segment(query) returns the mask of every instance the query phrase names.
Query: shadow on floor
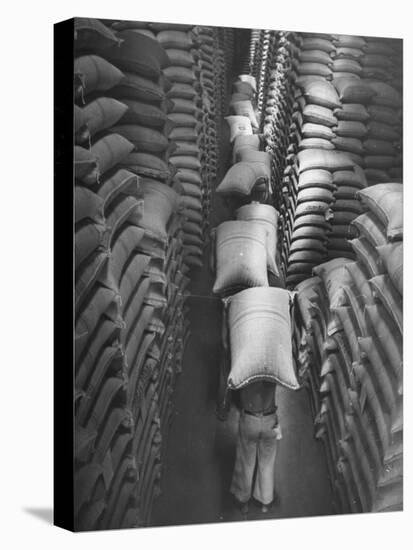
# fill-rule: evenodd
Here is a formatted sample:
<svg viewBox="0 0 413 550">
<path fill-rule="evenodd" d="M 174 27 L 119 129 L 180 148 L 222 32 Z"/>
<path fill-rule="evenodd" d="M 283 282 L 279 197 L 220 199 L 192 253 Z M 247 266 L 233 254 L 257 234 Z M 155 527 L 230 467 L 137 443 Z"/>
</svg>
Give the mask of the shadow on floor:
<svg viewBox="0 0 413 550">
<path fill-rule="evenodd" d="M 51 508 L 43 508 L 29 507 L 31 508 L 26 508 L 25 507 L 24 512 L 37 518 L 51 525 L 53 525 L 53 509 Z"/>
</svg>

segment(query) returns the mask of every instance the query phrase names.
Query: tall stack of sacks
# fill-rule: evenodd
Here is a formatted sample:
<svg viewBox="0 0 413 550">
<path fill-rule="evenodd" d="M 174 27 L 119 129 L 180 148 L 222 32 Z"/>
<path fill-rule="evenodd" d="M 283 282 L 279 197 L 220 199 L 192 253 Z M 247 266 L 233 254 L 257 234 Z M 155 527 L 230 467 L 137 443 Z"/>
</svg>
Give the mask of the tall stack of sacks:
<svg viewBox="0 0 413 550">
<path fill-rule="evenodd" d="M 325 441 L 331 471 L 342 511 L 379 511 L 400 509 L 402 502 L 402 366 L 402 266 L 402 194 L 400 184 L 382 184 L 360 191 L 358 195 L 367 211 L 351 223 L 361 236 L 351 241 L 358 259 L 354 262 L 341 258 L 327 262 L 314 270 L 316 276 L 301 283 L 297 288 L 303 340 L 307 346 L 305 358 L 311 367 L 309 380 L 314 410 L 316 414 L 316 434 Z"/>
<path fill-rule="evenodd" d="M 76 108 L 75 139 L 90 139 L 94 150 L 95 139 L 99 171 L 89 169 L 90 162 L 76 162 L 75 172 L 86 183 L 95 191 L 100 203 L 95 204 L 83 190 L 75 204 L 81 229 L 87 216 L 87 208 L 102 209 L 108 226 L 106 259 L 98 249 L 76 285 L 76 300 L 80 304 L 92 287 L 94 297 L 79 313 L 77 324 L 77 419 L 80 429 L 79 441 L 83 450 L 88 441 L 86 429 L 98 432 L 95 455 L 87 455 L 91 462 L 79 472 L 76 491 L 78 520 L 80 529 L 129 527 L 147 523 L 152 500 L 158 489 L 160 470 L 161 430 L 164 436 L 167 418 L 163 412 L 170 403 L 169 394 L 173 387 L 174 377 L 181 367 L 182 347 L 184 339 L 183 298 L 187 284 L 182 263 L 182 246 L 179 230 L 183 222 L 178 214 L 179 195 L 170 185 L 181 191 L 167 162 L 168 132 L 167 107 L 162 74 L 158 79 L 166 55 L 144 24 L 136 22 L 120 22 L 113 24 L 120 32 L 116 35 L 98 22 L 94 22 L 101 32 L 116 37 L 104 53 L 113 63 L 104 65 L 93 57 L 92 62 L 84 55 L 76 60 L 76 92 L 87 102 L 84 108 Z M 116 294 L 116 307 L 109 302 L 108 292 L 92 286 L 96 280 Z M 99 486 L 99 502 L 93 496 L 96 491 L 91 481 L 95 473 L 100 484 L 103 475 L 105 494 Z M 170 332 L 176 346 L 160 355 L 159 350 L 165 350 Z M 169 220 L 168 235 L 158 231 L 162 219 Z M 87 341 L 87 327 L 91 327 L 97 318 L 91 341 Z M 108 91 L 106 99 L 98 95 L 103 84 Z M 90 51 L 100 51 L 99 43 L 90 45 Z M 115 73 L 119 77 L 108 89 Z M 158 222 L 158 226 L 152 229 L 150 221 Z M 78 250 L 84 256 L 85 247 L 81 245 Z M 95 428 L 102 423 L 102 435 Z M 118 147 L 109 148 L 113 141 Z M 98 149 L 100 143 L 107 145 Z"/>
<path fill-rule="evenodd" d="M 138 227 L 144 211 L 139 179 L 135 174 L 121 168 L 121 163 L 135 147 L 130 141 L 112 130 L 128 109 L 127 105 L 110 97 L 113 88 L 125 78 L 123 72 L 109 61 L 109 51 L 121 47 L 121 41 L 101 22 L 93 19 L 75 18 L 75 118 L 74 122 L 75 140 L 75 385 L 75 523 L 78 530 L 97 529 L 108 526 L 105 519 L 109 509 L 115 478 L 128 482 L 130 507 L 134 510 L 135 524 L 140 520 L 139 505 L 134 493 L 139 475 L 136 460 L 123 456 L 115 457 L 113 453 L 116 434 L 123 433 L 125 438 L 130 439 L 134 433 L 133 420 L 127 405 L 127 383 L 129 366 L 121 340 L 125 325 L 122 294 L 114 273 L 111 256 L 117 233 L 122 227 L 129 227 L 134 247 L 138 244 L 143 232 Z"/>
<path fill-rule="evenodd" d="M 336 130 L 337 136 L 335 143 L 337 149 L 348 151 L 357 164 L 364 169 L 369 184 L 388 181 L 389 177 L 401 179 L 402 175 L 401 140 L 401 112 L 402 98 L 398 90 L 392 86 L 393 75 L 401 75 L 401 62 L 400 41 L 354 36 L 336 35 L 334 42 L 337 48 L 335 62 L 346 71 L 335 71 L 333 81 L 343 103 L 343 110 Z"/>
<path fill-rule="evenodd" d="M 293 37 L 287 37 L 282 32 L 277 39 L 277 47 L 274 53 L 267 80 L 265 108 L 262 114 L 262 130 L 265 142 L 265 148 L 273 154 L 272 173 L 274 198 L 277 204 L 281 204 L 281 182 L 289 143 L 288 128 L 292 111 L 293 100 L 290 73 L 291 59 L 295 54 Z"/>
<path fill-rule="evenodd" d="M 217 139 L 218 149 L 217 151 L 218 167 L 226 162 L 226 152 L 222 150 L 221 144 L 226 134 L 226 123 L 223 117 L 228 111 L 229 90 L 231 84 L 229 72 L 229 66 L 226 65 L 226 59 L 225 52 L 226 44 L 222 41 L 219 29 L 215 28 L 214 30 L 218 46 L 215 52 L 214 68 L 216 85 L 216 93 L 217 97 L 216 102 L 216 115 Z M 214 181 L 214 190 L 216 185 Z M 232 67 L 233 60 L 231 64 Z"/>
<path fill-rule="evenodd" d="M 157 38 L 166 49 L 172 63 L 167 76 L 173 84 L 168 96 L 174 105 L 170 116 L 176 126 L 170 136 L 176 146 L 170 160 L 177 170 L 178 175 L 184 189 L 184 198 L 186 222 L 184 226 L 185 262 L 189 267 L 198 267 L 202 265 L 203 230 L 202 223 L 203 219 L 202 215 L 204 184 L 201 172 L 202 113 L 200 107 L 200 90 L 197 76 L 195 38 L 192 30 L 176 30 L 164 29 L 158 33 Z"/>
<path fill-rule="evenodd" d="M 217 165 L 220 166 L 224 160 L 222 154 L 222 148 L 218 144 L 221 144 L 224 138 L 225 126 L 225 122 L 222 117 L 227 111 L 228 94 L 231 81 L 230 79 L 229 70 L 233 63 L 232 58 L 228 64 L 226 54 L 227 44 L 221 28 L 214 27 L 213 32 L 217 46 L 214 50 L 214 71 L 216 86 L 215 92 L 216 98 L 216 102 L 215 122 L 217 130 Z"/>
<path fill-rule="evenodd" d="M 257 105 L 259 112 L 261 112 L 264 104 L 268 69 L 269 65 L 272 60 L 273 48 L 275 35 L 275 31 L 265 30 L 262 31 L 261 42 L 260 66 L 256 77 L 257 85 Z"/>
<path fill-rule="evenodd" d="M 334 54 L 333 73 L 333 82 L 339 94 L 340 99 L 343 105 L 336 110 L 337 118 L 337 123 L 333 130 L 336 135 L 334 142 L 336 149 L 348 153 L 358 166 L 363 167 L 364 163 L 363 154 L 364 156 L 363 140 L 367 134 L 366 122 L 368 117 L 365 106 L 373 94 L 361 81 L 362 70 L 361 59 L 365 45 L 365 40 L 360 36 L 335 35 L 333 42 L 336 47 Z"/>
<path fill-rule="evenodd" d="M 290 177 L 291 190 L 289 194 L 290 206 L 288 210 L 290 214 L 291 240 L 287 243 L 284 261 L 288 258 L 287 271 L 287 285 L 293 285 L 311 276 L 313 267 L 329 258 L 344 256 L 353 257 L 353 253 L 345 240 L 348 235 L 348 222 L 357 215 L 352 210 L 357 209 L 360 213 L 360 207 L 357 208 L 351 198 L 354 194 L 354 190 L 366 186 L 363 173 L 346 153 L 330 150 L 309 148 L 299 151 L 297 157 L 293 157 L 291 166 L 286 171 Z M 304 89 L 304 96 L 308 94 L 313 102 L 326 103 L 325 86 L 331 86 L 328 82 L 315 81 Z M 340 190 L 337 200 L 335 193 Z M 336 207 L 336 201 L 340 207 Z"/>
<path fill-rule="evenodd" d="M 142 497 L 149 504 L 144 508 L 146 524 L 149 519 L 151 500 L 159 493 L 159 481 L 163 448 L 161 444 L 167 432 L 171 409 L 170 395 L 174 389 L 176 376 L 182 370 L 182 355 L 185 336 L 184 309 L 184 301 L 189 280 L 184 274 L 182 231 L 182 221 L 180 213 L 180 196 L 175 189 L 155 180 L 142 183 L 145 199 L 145 211 L 141 224 L 145 231 L 145 236 L 140 245 L 140 250 L 150 259 L 145 270 L 152 283 L 150 292 L 143 304 L 150 307 L 151 323 L 155 336 L 148 342 L 146 357 L 143 352 L 144 344 L 138 348 L 135 341 L 131 340 L 132 354 L 137 352 L 145 361 L 140 367 L 140 378 L 136 379 L 137 391 L 131 393 L 131 406 L 138 417 L 142 436 L 136 439 L 137 450 L 145 475 L 142 475 L 140 486 Z"/>
<path fill-rule="evenodd" d="M 367 127 L 368 131 L 363 144 L 365 152 L 365 171 L 369 184 L 391 181 L 402 181 L 402 83 L 401 79 L 402 71 L 402 41 L 393 39 L 365 37 L 366 44 L 361 61 L 363 68 L 363 79 L 375 93 L 371 100 L 368 110 L 370 117 Z"/>
<path fill-rule="evenodd" d="M 353 365 L 356 379 L 360 392 L 360 402 L 374 420 L 380 444 L 380 457 L 382 465 L 377 482 L 378 488 L 373 500 L 373 510 L 378 511 L 402 509 L 403 417 L 402 389 L 403 383 L 402 361 L 403 333 L 403 251 L 403 185 L 396 183 L 385 183 L 375 185 L 359 193 L 359 198 L 367 212 L 353 222 L 361 235 L 353 243 L 360 265 L 367 272 L 372 299 L 366 302 L 364 313 L 366 327 L 368 334 L 366 338 L 359 338 L 360 361 Z"/>
<path fill-rule="evenodd" d="M 340 104 L 330 81 L 332 77 L 332 53 L 336 50 L 331 36 L 307 33 L 300 36 L 294 49 L 295 55 L 292 74 L 295 86 L 293 111 L 289 137 L 288 160 L 289 165 L 284 171 L 285 184 L 284 205 L 287 221 L 282 255 L 287 277 L 287 285 L 293 285 L 310 276 L 312 267 L 325 260 L 327 252 L 326 248 L 327 236 L 330 227 L 327 222 L 332 216 L 331 206 L 334 199 L 332 177 L 325 168 L 312 170 L 306 174 L 300 174 L 296 164 L 297 155 L 311 156 L 313 151 L 315 156 L 334 150 L 333 140 L 335 135 L 331 128 L 337 123 L 332 110 Z"/>
<path fill-rule="evenodd" d="M 259 61 L 259 56 L 258 52 L 260 36 L 262 31 L 258 29 L 251 29 L 250 38 L 249 50 L 249 54 L 248 73 L 253 75 L 257 75 L 258 71 Z"/>
<path fill-rule="evenodd" d="M 371 109 L 375 116 L 383 117 L 389 102 L 400 107 L 401 101 L 398 91 L 389 89 L 387 84 L 374 82 L 363 78 L 363 63 L 367 42 L 364 38 L 355 36 L 335 35 L 306 35 L 302 40 L 300 51 L 301 59 L 295 65 L 298 76 L 296 83 L 298 87 L 331 87 L 329 80 L 333 79 L 333 84 L 338 96 L 328 105 L 308 106 L 300 96 L 300 89 L 297 90 L 297 101 L 300 108 L 293 116 L 294 121 L 293 125 L 300 129 L 299 133 L 291 139 L 290 149 L 293 155 L 298 151 L 308 148 L 318 148 L 343 152 L 351 158 L 357 166 L 357 181 L 342 174 L 337 175 L 336 181 L 340 186 L 337 190 L 333 190 L 333 202 L 331 206 L 331 224 L 333 230 L 326 242 L 327 254 L 325 259 L 343 256 L 352 257 L 352 250 L 346 239 L 349 236 L 347 226 L 360 212 L 360 206 L 354 195 L 354 189 L 379 181 L 383 181 L 390 176 L 384 172 L 379 173 L 375 168 L 381 165 L 401 162 L 401 156 L 390 158 L 381 157 L 372 155 L 374 147 L 378 147 L 382 153 L 400 150 L 400 142 L 384 144 L 384 140 L 377 140 L 378 133 L 390 140 L 397 138 L 394 129 L 370 121 L 369 105 L 376 103 L 376 107 Z M 401 171 L 394 170 L 394 176 L 401 176 Z M 373 42 L 373 51 L 377 51 L 378 45 Z M 370 138 L 371 130 L 375 135 L 373 142 Z M 361 168 L 368 169 L 363 176 Z M 373 63 L 378 63 L 374 59 L 368 58 Z M 319 107 L 328 107 L 328 111 Z M 284 254 L 285 260 L 290 254 Z"/>
<path fill-rule="evenodd" d="M 147 25 L 137 22 L 117 22 L 113 26 L 124 39 L 124 49 L 112 55 L 117 64 L 127 70 L 128 81 L 114 91 L 117 97 L 127 97 L 129 109 L 118 128 L 136 144 L 138 152 L 125 160 L 125 165 L 140 175 L 146 203 L 145 214 L 141 224 L 144 235 L 137 249 L 150 260 L 145 270 L 151 285 L 146 294 L 140 293 L 139 298 L 129 313 L 133 327 L 125 342 L 127 353 L 136 364 L 129 404 L 137 427 L 133 447 L 141 473 L 137 491 L 142 502 L 143 524 L 148 522 L 152 500 L 159 491 L 159 479 L 161 471 L 161 455 L 162 435 L 166 435 L 167 417 L 161 417 L 161 412 L 169 403 L 172 384 L 168 392 L 162 392 L 162 383 L 173 362 L 175 373 L 179 371 L 182 351 L 179 347 L 171 351 L 172 359 L 158 354 L 158 350 L 165 346 L 170 332 L 176 332 L 176 342 L 183 338 L 183 327 L 174 325 L 173 318 L 180 319 L 183 314 L 183 299 L 177 300 L 176 295 L 184 296 L 187 282 L 184 276 L 185 269 L 182 263 L 182 240 L 179 232 L 184 222 L 178 212 L 182 190 L 175 176 L 175 168 L 170 161 L 170 154 L 174 149 L 170 135 L 173 125 L 167 115 L 172 105 L 165 95 L 172 86 L 165 73 L 170 63 L 166 50 L 154 34 L 162 31 L 154 24 Z M 155 338 L 140 341 L 135 336 L 137 331 L 152 332 Z M 125 254 L 125 239 L 119 243 L 118 254 Z M 169 220 L 173 229 L 170 233 L 162 227 L 162 220 L 166 227 Z M 177 259 L 175 269 L 170 268 L 170 259 Z M 157 220 L 158 224 L 153 229 L 151 220 Z"/>
<path fill-rule="evenodd" d="M 201 176 L 204 183 L 203 212 L 203 224 L 205 239 L 209 226 L 209 219 L 211 195 L 217 172 L 218 160 L 218 144 L 219 136 L 216 122 L 218 114 L 220 94 L 220 83 L 217 68 L 224 72 L 223 60 L 218 45 L 217 30 L 210 27 L 196 27 L 198 47 L 198 59 L 200 94 L 201 98 L 200 105 L 202 116 L 201 148 L 202 154 L 202 165 Z"/>
<path fill-rule="evenodd" d="M 289 128 L 291 121 L 293 102 L 291 71 L 291 58 L 297 53 L 294 44 L 298 37 L 292 33 L 285 33 L 279 32 L 276 37 L 276 43 L 268 73 L 265 106 L 265 110 L 261 113 L 263 138 L 265 151 L 271 154 L 272 158 L 271 173 L 271 189 L 273 196 L 273 203 L 280 212 L 280 230 L 282 235 L 288 235 L 287 227 L 288 219 L 286 204 L 289 192 L 289 185 L 288 176 L 284 176 L 284 171 L 286 166 L 288 149 L 290 142 Z M 282 264 L 280 268 L 282 281 L 285 281 L 285 268 Z M 279 240 L 278 245 L 280 254 L 284 245 L 283 241 Z"/>
</svg>

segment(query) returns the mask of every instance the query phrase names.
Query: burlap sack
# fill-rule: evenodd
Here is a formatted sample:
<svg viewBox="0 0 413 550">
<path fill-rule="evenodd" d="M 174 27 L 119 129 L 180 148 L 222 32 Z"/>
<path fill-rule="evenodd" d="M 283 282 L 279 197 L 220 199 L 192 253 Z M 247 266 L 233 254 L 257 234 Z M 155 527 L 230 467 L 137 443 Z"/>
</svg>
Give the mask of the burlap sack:
<svg viewBox="0 0 413 550">
<path fill-rule="evenodd" d="M 345 78 L 334 78 L 333 83 L 338 93 L 340 100 L 344 103 L 356 103 L 365 105 L 369 103 L 376 94 L 376 92 L 365 82 L 358 79 L 350 78 Z"/>
<path fill-rule="evenodd" d="M 156 80 L 161 74 L 161 70 L 168 66 L 169 60 L 165 51 L 157 40 L 131 29 L 122 31 L 117 34 L 122 41 L 119 47 L 117 44 L 105 53 L 108 59 L 122 70 L 139 74 L 144 77 Z"/>
<path fill-rule="evenodd" d="M 333 172 L 339 170 L 350 170 L 354 168 L 354 163 L 351 159 L 348 154 L 342 152 L 318 150 L 303 150 L 298 153 L 298 162 L 300 174 L 308 170 L 319 169 L 329 170 Z"/>
<path fill-rule="evenodd" d="M 313 273 L 321 278 L 329 296 L 330 307 L 335 308 L 345 304 L 342 294 L 341 289 L 344 285 L 351 285 L 351 277 L 348 271 L 346 270 L 345 265 L 351 262 L 351 260 L 344 258 L 340 258 L 329 261 L 314 268 Z"/>
<path fill-rule="evenodd" d="M 100 97 L 90 102 L 83 108 L 83 112 L 90 135 L 91 136 L 116 124 L 128 110 L 128 106 L 124 103 L 122 103 L 112 98 L 104 97 Z"/>
<path fill-rule="evenodd" d="M 344 103 L 341 107 L 334 110 L 334 115 L 338 120 L 342 120 L 366 122 L 370 118 L 370 114 L 364 105 L 356 103 Z"/>
<path fill-rule="evenodd" d="M 386 244 L 387 240 L 386 235 L 386 228 L 375 215 L 371 212 L 367 212 L 357 217 L 351 224 L 356 228 L 359 234 L 367 239 L 373 246 L 378 247 Z"/>
<path fill-rule="evenodd" d="M 396 183 L 385 183 L 375 185 L 358 192 L 357 196 L 365 207 L 373 212 L 386 227 L 387 240 L 401 240 L 403 237 L 403 188 L 402 184 Z"/>
<path fill-rule="evenodd" d="M 267 267 L 272 273 L 278 276 L 279 272 L 276 262 L 277 238 L 278 217 L 279 215 L 275 208 L 270 205 L 254 203 L 243 206 L 237 210 L 237 220 L 255 222 L 261 224 L 265 227 L 267 234 Z"/>
<path fill-rule="evenodd" d="M 177 209 L 179 204 L 179 195 L 170 187 L 160 182 L 152 181 L 146 181 L 141 184 L 144 195 L 144 213 L 142 218 L 139 223 L 140 227 L 144 228 L 147 232 L 152 234 L 163 241 L 167 240 L 167 232 L 166 227 L 170 217 Z"/>
<path fill-rule="evenodd" d="M 222 294 L 235 287 L 268 286 L 267 267 L 267 233 L 265 227 L 259 223 L 240 221 L 228 221 L 220 224 L 217 229 L 216 238 L 216 278 L 213 288 L 214 294 Z"/>
<path fill-rule="evenodd" d="M 119 46 L 121 40 L 104 24 L 100 20 L 92 18 L 74 17 L 74 36 L 75 40 L 74 44 L 76 52 L 85 51 L 104 52 L 113 46 Z"/>
<path fill-rule="evenodd" d="M 371 278 L 369 282 L 372 288 L 373 294 L 377 301 L 381 302 L 386 309 L 388 314 L 395 322 L 401 334 L 403 331 L 403 310 L 402 297 L 387 274 L 384 274 Z"/>
<path fill-rule="evenodd" d="M 99 91 L 106 91 L 112 88 L 121 82 L 125 75 L 116 67 L 101 57 L 94 55 L 87 55 L 76 58 L 74 62 L 74 73 L 80 77 L 82 83 L 83 93 L 85 96 L 92 92 Z"/>
<path fill-rule="evenodd" d="M 403 295 L 403 242 L 395 242 L 378 247 L 377 250 L 384 264 L 386 270 L 395 286 L 401 295 Z"/>
<path fill-rule="evenodd" d="M 262 380 L 273 381 L 291 389 L 298 389 L 299 385 L 296 375 L 292 355 L 292 338 L 290 312 L 290 293 L 284 289 L 274 288 L 254 288 L 245 290 L 231 297 L 229 301 L 228 319 L 231 355 L 231 369 L 228 379 L 228 387 L 232 389 L 238 389 L 254 381 Z"/>
<path fill-rule="evenodd" d="M 128 98 L 140 101 L 151 102 L 159 104 L 165 100 L 165 92 L 163 88 L 159 83 L 134 73 L 126 72 L 122 81 L 111 90 L 111 95 L 116 98 L 122 100 Z"/>
<path fill-rule="evenodd" d="M 330 109 L 316 105 L 307 104 L 304 108 L 303 112 L 304 122 L 307 122 L 316 124 L 320 124 L 331 127 L 337 125 L 337 119 L 334 115 L 332 109 Z"/>
<path fill-rule="evenodd" d="M 326 139 L 311 137 L 312 138 L 305 138 L 301 140 L 298 147 L 299 151 L 307 149 L 335 150 L 334 142 Z"/>
</svg>

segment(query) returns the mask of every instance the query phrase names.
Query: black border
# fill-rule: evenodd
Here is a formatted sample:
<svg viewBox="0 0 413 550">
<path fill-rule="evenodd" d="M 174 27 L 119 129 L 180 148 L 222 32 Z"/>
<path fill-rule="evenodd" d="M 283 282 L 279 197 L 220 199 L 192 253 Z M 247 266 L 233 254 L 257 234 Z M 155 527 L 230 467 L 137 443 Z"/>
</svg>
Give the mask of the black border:
<svg viewBox="0 0 413 550">
<path fill-rule="evenodd" d="M 73 296 L 74 292 L 73 259 L 74 234 L 73 215 L 74 190 L 73 161 L 73 121 L 74 101 L 73 84 L 74 50 L 74 19 L 70 19 L 54 25 L 54 243 L 53 247 L 54 255 L 54 446 L 54 525 L 74 531 L 74 391 L 74 338 L 74 327 Z"/>
</svg>

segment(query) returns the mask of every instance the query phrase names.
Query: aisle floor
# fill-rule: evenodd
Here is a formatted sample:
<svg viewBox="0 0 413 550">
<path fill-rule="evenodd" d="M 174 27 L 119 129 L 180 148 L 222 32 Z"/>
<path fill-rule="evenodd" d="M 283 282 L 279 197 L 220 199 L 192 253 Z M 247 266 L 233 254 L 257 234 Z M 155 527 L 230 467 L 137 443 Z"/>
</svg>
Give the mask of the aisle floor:
<svg viewBox="0 0 413 550">
<path fill-rule="evenodd" d="M 184 359 L 184 369 L 178 380 L 173 399 L 174 410 L 168 438 L 161 483 L 161 494 L 153 505 L 152 526 L 187 524 L 226 521 L 239 521 L 244 519 L 229 493 L 229 489 L 234 461 L 238 416 L 236 408 L 232 407 L 228 420 L 223 422 L 217 420 L 215 413 L 220 347 L 221 305 L 219 300 L 209 295 L 212 284 L 212 274 L 205 266 L 193 283 L 193 291 L 199 295 L 190 296 L 191 316 L 191 336 L 188 342 Z M 276 486 L 281 502 L 264 515 L 257 504 L 251 503 L 247 519 L 282 518 L 334 514 L 331 490 L 322 442 L 314 439 L 309 397 L 305 388 L 296 392 L 278 386 L 276 395 L 283 434 L 277 459 Z"/>
</svg>

